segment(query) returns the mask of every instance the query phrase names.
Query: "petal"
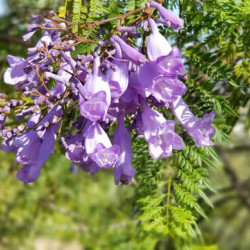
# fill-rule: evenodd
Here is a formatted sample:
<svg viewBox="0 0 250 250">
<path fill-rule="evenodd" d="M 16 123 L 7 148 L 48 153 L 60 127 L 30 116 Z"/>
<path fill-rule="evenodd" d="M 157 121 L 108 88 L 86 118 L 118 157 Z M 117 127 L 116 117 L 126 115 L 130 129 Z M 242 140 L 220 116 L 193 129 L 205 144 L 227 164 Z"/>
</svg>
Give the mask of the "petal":
<svg viewBox="0 0 250 250">
<path fill-rule="evenodd" d="M 121 48 L 123 57 L 130 61 L 139 66 L 143 65 L 146 61 L 146 56 L 141 53 L 134 48 L 129 45 L 125 42 L 118 36 L 117 35 L 113 35 L 111 38 L 111 41 L 113 41 L 119 44 L 120 48 Z"/>
<path fill-rule="evenodd" d="M 104 119 L 107 113 L 108 107 L 108 105 L 106 101 L 107 100 L 106 96 L 106 92 L 102 91 L 100 91 L 92 96 L 88 101 L 84 101 L 80 94 L 79 99 L 80 111 L 83 116 L 90 120 L 94 122 L 100 119 Z"/>
<path fill-rule="evenodd" d="M 112 146 L 108 148 L 105 148 L 102 144 L 98 144 L 95 149 L 95 150 L 91 155 L 90 153 L 90 158 L 101 168 L 109 168 L 113 167 L 117 160 L 120 151 L 119 146 L 115 145 Z"/>
<path fill-rule="evenodd" d="M 25 165 L 24 166 L 24 167 L 18 170 L 17 174 L 17 178 L 26 184 L 27 183 L 35 181 L 40 175 L 40 172 L 42 167 L 48 158 L 52 153 L 54 148 L 55 142 L 55 137 L 51 128 L 48 128 L 48 129 L 45 134 L 44 137 L 42 144 L 40 146 L 40 150 L 37 159 L 29 164 Z"/>
<path fill-rule="evenodd" d="M 209 114 L 205 114 L 203 118 L 202 119 L 198 118 L 195 116 L 193 114 L 188 107 L 188 106 L 180 96 L 178 99 L 171 104 L 171 107 L 176 117 L 187 132 L 195 141 L 197 147 L 202 146 L 210 146 L 214 144 L 211 140 L 211 139 L 215 134 L 215 128 L 211 125 L 212 121 L 214 118 L 214 111 Z"/>
<path fill-rule="evenodd" d="M 150 61 L 154 61 L 161 56 L 165 56 L 169 54 L 172 49 L 170 45 L 167 41 L 165 37 L 161 35 L 153 19 L 149 19 L 149 21 L 148 21 L 151 28 L 151 33 L 148 38 L 147 41 L 147 53 L 150 60 Z"/>
<path fill-rule="evenodd" d="M 112 146 L 112 145 L 108 136 L 98 123 L 93 123 L 84 134 L 83 136 L 85 137 L 85 149 L 87 154 L 89 155 L 93 153 L 94 153 L 95 149 L 96 149 L 97 145 L 101 143 L 106 148 L 108 148 Z"/>
<path fill-rule="evenodd" d="M 167 22 L 165 23 L 166 25 L 168 21 L 169 23 L 170 21 L 170 26 L 175 29 L 178 29 L 182 27 L 184 23 L 183 19 L 182 19 L 177 16 L 172 12 L 166 9 L 160 4 L 154 1 L 149 1 L 150 7 L 156 8 L 158 11 L 160 15 L 164 22 Z"/>
</svg>

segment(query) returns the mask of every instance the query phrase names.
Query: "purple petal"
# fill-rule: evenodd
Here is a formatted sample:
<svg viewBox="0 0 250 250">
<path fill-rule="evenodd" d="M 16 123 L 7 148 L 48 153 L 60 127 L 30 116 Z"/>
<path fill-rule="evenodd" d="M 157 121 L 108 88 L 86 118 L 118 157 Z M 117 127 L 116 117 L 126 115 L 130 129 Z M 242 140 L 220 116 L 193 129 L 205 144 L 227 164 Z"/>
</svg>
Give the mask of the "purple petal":
<svg viewBox="0 0 250 250">
<path fill-rule="evenodd" d="M 32 152 L 28 153 L 28 150 L 24 150 L 27 155 L 25 155 L 26 159 L 26 163 L 23 163 L 24 167 L 18 170 L 17 174 L 17 178 L 26 184 L 27 183 L 35 181 L 40 175 L 40 172 L 42 167 L 52 153 L 54 148 L 55 141 L 55 137 L 53 132 L 51 128 L 48 128 L 48 129 L 45 134 L 43 140 L 39 145 L 37 141 L 37 143 L 35 151 L 37 153 L 36 158 L 32 156 Z M 29 145 L 28 148 L 31 148 L 31 145 Z M 34 143 L 31 144 L 34 145 Z"/>
<path fill-rule="evenodd" d="M 105 148 L 103 144 L 101 143 L 95 147 L 95 151 L 91 154 L 89 155 L 92 160 L 101 168 L 112 168 L 116 162 L 120 151 L 119 146 L 115 145 L 110 146 L 112 147 Z"/>
<path fill-rule="evenodd" d="M 157 71 L 161 74 L 163 74 L 166 76 L 173 77 L 177 77 L 179 73 L 181 73 L 183 70 L 183 65 L 182 60 L 171 55 L 166 56 L 160 57 L 159 57 L 156 62 L 156 67 Z"/>
<path fill-rule="evenodd" d="M 174 121 L 168 120 L 165 119 L 162 114 L 157 111 L 150 108 L 145 101 L 141 101 L 143 111 L 141 115 L 143 127 L 144 135 L 149 145 L 149 152 L 152 157 L 156 159 L 160 157 L 164 158 L 171 155 L 173 149 L 180 150 L 184 147 L 181 137 L 174 132 L 174 125 L 175 125 Z"/>
<path fill-rule="evenodd" d="M 178 99 L 171 104 L 171 107 L 176 117 L 185 129 L 190 136 L 194 139 L 197 147 L 202 146 L 210 146 L 214 144 L 211 140 L 211 139 L 215 134 L 215 129 L 211 124 L 214 118 L 214 111 L 209 114 L 205 114 L 203 118 L 202 119 L 198 118 L 195 116 L 193 114 L 188 107 L 188 106 L 180 96 Z"/>
<path fill-rule="evenodd" d="M 116 69 L 117 70 L 108 69 L 106 75 L 107 73 L 107 80 L 108 78 L 111 93 L 111 97 L 115 99 L 119 98 L 125 91 L 127 89 L 128 83 L 128 67 L 126 62 L 123 62 L 114 60 L 113 63 L 113 64 L 117 66 Z"/>
<path fill-rule="evenodd" d="M 90 159 L 87 160 L 82 163 L 81 162 L 81 167 L 83 171 L 87 172 L 91 172 L 89 173 L 94 174 L 100 170 L 102 168 L 98 167 L 98 166 L 95 162 Z"/>
<path fill-rule="evenodd" d="M 100 119 L 104 119 L 107 113 L 108 107 L 106 95 L 106 92 L 102 91 L 96 93 L 87 101 L 84 100 L 81 95 L 79 95 L 79 99 L 80 111 L 83 116 L 90 120 L 94 122 Z"/>
<path fill-rule="evenodd" d="M 162 101 L 165 103 L 169 102 L 170 103 L 174 101 L 180 96 L 185 94 L 186 92 L 186 87 L 183 83 L 183 82 L 177 79 L 174 79 L 166 77 L 161 77 L 161 76 L 155 79 L 152 87 L 151 90 L 152 95 L 160 102 Z"/>
<path fill-rule="evenodd" d="M 165 25 L 169 26 L 168 24 L 170 23 L 170 27 L 175 28 L 173 29 L 178 29 L 182 27 L 183 27 L 184 22 L 183 19 L 182 19 L 178 17 L 172 12 L 166 9 L 160 4 L 154 1 L 149 1 L 150 7 L 156 8 L 158 11 L 160 15 L 163 20 L 161 21 L 163 21 Z"/>
<path fill-rule="evenodd" d="M 146 62 L 146 58 L 145 55 L 144 55 L 133 48 L 122 40 L 119 36 L 115 35 L 114 34 L 111 38 L 111 41 L 114 41 L 119 44 L 120 48 L 121 48 L 123 57 L 137 65 L 140 66 Z"/>
<path fill-rule="evenodd" d="M 120 154 L 117 162 L 115 166 L 114 173 L 115 184 L 118 185 L 120 180 L 123 184 L 128 184 L 132 179 L 135 174 L 135 170 L 133 166 L 132 165 L 132 160 L 131 139 L 130 134 L 127 130 L 124 124 L 124 115 L 123 113 L 119 115 L 118 120 L 118 125 L 114 135 L 114 143 L 120 147 Z"/>
<path fill-rule="evenodd" d="M 4 82 L 7 84 L 15 85 L 16 84 L 23 81 L 27 78 L 27 76 L 24 70 L 24 68 L 29 64 L 22 58 L 20 58 L 12 56 L 8 56 L 8 61 L 10 64 L 10 68 L 7 69 L 4 74 Z"/>
<path fill-rule="evenodd" d="M 148 38 L 147 41 L 147 53 L 150 60 L 150 61 L 154 61 L 158 58 L 162 56 L 165 56 L 169 54 L 171 50 L 172 49 L 170 45 L 167 41 L 165 37 L 161 35 L 153 19 L 149 19 L 148 21 L 151 28 L 151 33 Z"/>
</svg>

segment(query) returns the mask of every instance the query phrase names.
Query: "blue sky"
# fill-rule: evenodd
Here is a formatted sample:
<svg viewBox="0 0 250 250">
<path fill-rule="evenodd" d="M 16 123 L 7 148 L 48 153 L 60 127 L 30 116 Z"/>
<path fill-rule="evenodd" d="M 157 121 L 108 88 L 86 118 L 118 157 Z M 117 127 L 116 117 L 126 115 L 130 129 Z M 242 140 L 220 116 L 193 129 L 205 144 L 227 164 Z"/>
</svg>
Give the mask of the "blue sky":
<svg viewBox="0 0 250 250">
<path fill-rule="evenodd" d="M 8 8 L 5 0 L 0 0 L 0 17 L 1 17 L 7 14 L 8 10 Z"/>
</svg>

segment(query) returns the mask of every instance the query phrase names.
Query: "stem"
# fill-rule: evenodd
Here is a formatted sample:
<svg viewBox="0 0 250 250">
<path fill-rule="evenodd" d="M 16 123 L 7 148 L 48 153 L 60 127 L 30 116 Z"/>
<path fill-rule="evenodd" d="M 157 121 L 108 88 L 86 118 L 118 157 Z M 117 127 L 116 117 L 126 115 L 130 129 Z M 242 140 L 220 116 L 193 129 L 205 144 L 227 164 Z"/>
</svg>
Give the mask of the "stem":
<svg viewBox="0 0 250 250">
<path fill-rule="evenodd" d="M 182 31 L 178 30 L 177 41 L 177 46 L 180 47 L 181 37 L 181 32 Z M 179 17 L 182 18 L 182 8 L 183 8 L 182 4 L 182 0 L 179 0 Z"/>
<path fill-rule="evenodd" d="M 39 78 L 40 81 L 45 89 L 49 95 L 50 97 L 51 95 L 51 94 L 49 90 L 43 80 L 42 76 L 39 74 L 38 69 L 36 66 L 35 69 L 36 73 Z"/>
<path fill-rule="evenodd" d="M 90 26 L 94 25 L 97 26 L 107 22 L 110 22 L 114 20 L 120 19 L 124 19 L 130 15 L 143 11 L 145 8 L 146 7 L 143 7 L 136 9 L 119 16 L 114 17 L 103 20 L 102 20 L 95 22 L 86 22 L 74 23 L 71 24 L 75 25 L 83 25 Z"/>
</svg>

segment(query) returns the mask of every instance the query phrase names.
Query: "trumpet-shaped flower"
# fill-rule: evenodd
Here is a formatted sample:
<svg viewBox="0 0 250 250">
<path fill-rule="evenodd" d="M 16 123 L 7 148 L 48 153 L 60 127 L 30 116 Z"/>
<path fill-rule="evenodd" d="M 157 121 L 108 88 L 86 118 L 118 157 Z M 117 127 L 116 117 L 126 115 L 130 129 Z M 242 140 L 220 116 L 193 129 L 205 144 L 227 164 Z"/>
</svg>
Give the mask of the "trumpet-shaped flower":
<svg viewBox="0 0 250 250">
<path fill-rule="evenodd" d="M 181 137 L 174 132 L 175 122 L 171 120 L 167 120 L 157 111 L 150 108 L 146 102 L 143 99 L 141 102 L 143 110 L 141 114 L 142 124 L 145 138 L 148 142 L 149 150 L 150 155 L 155 159 L 158 159 L 159 157 L 164 158 L 169 157 L 171 154 L 173 149 L 178 150 L 183 149 L 183 142 Z"/>
<path fill-rule="evenodd" d="M 85 140 L 85 150 L 88 156 L 100 167 L 109 168 L 113 167 L 116 162 L 118 158 L 119 152 L 119 146 L 115 145 L 112 145 L 110 140 L 108 136 L 102 128 L 98 123 L 93 123 L 84 134 Z"/>
<path fill-rule="evenodd" d="M 160 76 L 153 80 L 152 88 L 151 86 L 151 91 L 152 95 L 156 98 L 157 101 L 166 103 L 170 103 L 174 101 L 180 96 L 184 95 L 186 92 L 186 87 L 183 83 L 183 82 L 177 79 L 170 78 L 162 76 Z"/>
<path fill-rule="evenodd" d="M 63 146 L 65 147 L 66 151 L 65 155 L 66 155 L 67 158 L 75 163 L 82 163 L 84 158 L 86 157 L 86 155 L 84 149 L 84 145 L 82 136 L 80 133 L 76 133 L 75 136 L 70 136 L 64 137 L 62 138 Z"/>
<path fill-rule="evenodd" d="M 161 56 L 167 56 L 170 52 L 172 48 L 164 36 L 160 34 L 156 25 L 153 19 L 149 19 L 148 22 L 150 26 L 151 30 L 151 32 L 148 38 L 147 39 L 147 53 L 150 60 L 150 61 L 154 61 Z"/>
<path fill-rule="evenodd" d="M 9 55 L 7 57 L 8 62 L 10 65 L 9 69 L 8 67 L 4 74 L 4 82 L 11 85 L 14 85 L 18 83 L 26 80 L 27 76 L 26 72 L 25 71 L 25 67 L 28 66 L 28 61 L 22 58 Z"/>
<path fill-rule="evenodd" d="M 121 113 L 118 117 L 118 125 L 114 135 L 114 143 L 120 147 L 120 154 L 117 162 L 114 169 L 114 176 L 115 184 L 118 185 L 119 181 L 124 184 L 128 184 L 131 180 L 135 174 L 135 170 L 133 166 L 132 165 L 132 158 L 131 139 L 130 134 L 127 130 L 124 124 L 124 113 Z"/>
<path fill-rule="evenodd" d="M 135 49 L 133 48 L 125 42 L 118 36 L 117 35 L 113 35 L 110 40 L 111 40 L 112 43 L 116 43 L 120 46 L 122 53 L 123 58 L 125 58 L 130 61 L 139 66 L 143 65 L 146 61 L 146 59 L 145 55 L 144 55 Z"/>
<path fill-rule="evenodd" d="M 175 29 L 178 29 L 182 27 L 184 23 L 183 19 L 182 19 L 178 17 L 172 12 L 163 7 L 162 5 L 154 1 L 150 1 L 149 4 L 150 7 L 155 8 L 157 9 L 162 19 L 161 18 L 161 23 L 171 27 Z"/>
<path fill-rule="evenodd" d="M 116 69 L 113 69 L 109 68 L 106 73 L 110 88 L 111 94 L 112 99 L 113 99 L 117 100 L 126 90 L 128 86 L 128 80 L 129 82 L 128 75 L 128 63 L 121 60 L 122 58 L 122 54 L 121 49 L 119 45 L 116 46 L 116 51 L 114 57 L 115 58 L 112 62 L 115 68 Z"/>
<path fill-rule="evenodd" d="M 214 144 L 211 140 L 211 139 L 215 134 L 215 129 L 211 124 L 214 118 L 214 112 L 212 112 L 208 114 L 206 113 L 202 119 L 198 118 L 192 113 L 188 107 L 188 106 L 180 96 L 179 98 L 174 101 L 171 105 L 172 110 L 176 117 L 187 132 L 195 141 L 197 147 L 202 146 L 210 146 Z"/>
<path fill-rule="evenodd" d="M 41 122 L 37 124 L 36 130 L 31 130 L 4 140 L 2 144 L 2 150 L 9 152 L 13 151 L 16 152 L 16 157 L 17 161 L 23 165 L 23 168 L 19 169 L 17 173 L 17 178 L 24 183 L 32 182 L 38 178 L 40 174 L 41 169 L 48 158 L 52 153 L 54 148 L 55 140 L 55 134 L 59 128 L 60 122 L 54 120 L 56 117 L 60 117 L 62 115 L 62 111 L 61 106 L 57 105 L 43 118 Z M 31 124 L 38 120 L 39 114 L 36 114 L 31 116 L 28 123 L 31 127 Z"/>
<path fill-rule="evenodd" d="M 111 102 L 111 97 L 110 88 L 108 82 L 104 77 L 104 76 L 101 71 L 100 66 L 100 57 L 98 56 L 97 55 L 94 61 L 94 69 L 92 73 L 88 78 L 84 87 L 90 98 L 88 96 L 88 100 L 85 100 L 86 96 L 85 99 L 80 93 L 79 98 L 80 111 L 83 116 L 90 120 L 94 122 L 100 119 L 104 119 L 107 113 L 108 108 Z"/>
</svg>

